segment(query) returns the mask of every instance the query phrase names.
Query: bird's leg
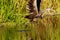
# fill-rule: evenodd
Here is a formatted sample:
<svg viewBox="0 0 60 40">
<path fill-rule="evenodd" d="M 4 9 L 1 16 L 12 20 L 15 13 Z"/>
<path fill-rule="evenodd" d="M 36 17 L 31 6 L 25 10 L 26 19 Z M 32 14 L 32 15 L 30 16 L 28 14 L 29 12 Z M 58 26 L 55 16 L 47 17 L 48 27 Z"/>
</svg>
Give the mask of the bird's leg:
<svg viewBox="0 0 60 40">
<path fill-rule="evenodd" d="M 41 18 L 42 19 L 43 18 L 43 14 L 38 14 L 34 17 L 37 18 Z"/>
<path fill-rule="evenodd" d="M 31 19 L 30 18 L 30 22 L 35 22 L 37 20 Z"/>
</svg>

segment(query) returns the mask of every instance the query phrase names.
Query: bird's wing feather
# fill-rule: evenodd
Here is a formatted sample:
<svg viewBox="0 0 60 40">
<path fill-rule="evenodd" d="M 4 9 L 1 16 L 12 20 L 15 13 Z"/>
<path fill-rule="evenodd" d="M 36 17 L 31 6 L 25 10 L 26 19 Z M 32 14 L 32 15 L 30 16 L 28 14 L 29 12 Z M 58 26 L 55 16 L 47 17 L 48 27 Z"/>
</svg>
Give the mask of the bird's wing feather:
<svg viewBox="0 0 60 40">
<path fill-rule="evenodd" d="M 37 15 L 38 13 L 37 7 L 36 0 L 28 0 L 27 7 L 28 12 L 31 14 Z"/>
</svg>

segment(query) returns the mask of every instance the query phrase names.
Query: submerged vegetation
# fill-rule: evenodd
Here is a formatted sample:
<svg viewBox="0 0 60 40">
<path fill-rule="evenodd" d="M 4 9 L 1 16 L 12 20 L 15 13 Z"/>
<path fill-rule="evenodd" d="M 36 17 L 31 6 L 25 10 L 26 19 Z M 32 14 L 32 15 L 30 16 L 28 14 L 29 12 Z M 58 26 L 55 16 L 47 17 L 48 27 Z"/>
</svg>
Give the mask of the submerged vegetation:
<svg viewBox="0 0 60 40">
<path fill-rule="evenodd" d="M 28 23 L 29 20 L 24 18 L 25 15 L 28 15 L 28 11 L 26 10 L 26 3 L 27 3 L 27 0 L 0 0 L 0 40 L 60 40 L 60 16 L 49 16 L 42 19 L 37 18 L 36 20 L 37 20 L 36 22 L 30 22 Z M 50 2 L 51 0 L 50 1 L 47 1 L 45 0 L 46 2 L 42 1 L 42 3 L 41 3 L 42 5 L 41 5 L 41 10 L 43 10 L 46 9 L 47 6 L 51 7 L 52 9 L 56 7 L 56 10 L 54 9 L 55 11 L 57 11 L 57 13 L 60 13 L 60 0 L 57 0 L 58 7 L 56 7 L 57 5 L 56 6 L 51 6 L 52 5 L 52 3 L 50 4 L 49 2 Z M 46 2 L 48 2 L 49 3 L 49 5 L 46 4 Z M 53 5 L 54 5 L 54 4 Z M 43 7 L 42 7 L 43 6 Z"/>
</svg>

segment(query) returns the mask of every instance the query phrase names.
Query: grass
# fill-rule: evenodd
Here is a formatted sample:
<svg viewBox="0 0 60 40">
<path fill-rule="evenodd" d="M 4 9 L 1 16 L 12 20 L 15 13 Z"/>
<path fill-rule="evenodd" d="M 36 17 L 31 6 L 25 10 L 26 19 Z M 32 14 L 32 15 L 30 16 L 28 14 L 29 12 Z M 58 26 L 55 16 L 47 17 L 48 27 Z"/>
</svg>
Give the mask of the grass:
<svg viewBox="0 0 60 40">
<path fill-rule="evenodd" d="M 39 17 L 36 22 L 31 22 L 27 24 L 27 22 L 30 20 L 23 18 L 23 17 L 28 14 L 27 10 L 26 9 L 26 2 L 27 4 L 26 0 L 0 0 L 0 40 L 41 40 L 39 39 L 44 40 L 60 40 L 60 30 L 59 32 L 60 28 L 60 16 L 56 17 L 47 17 L 43 19 L 39 19 Z M 60 12 L 59 9 L 60 11 L 59 7 L 60 9 L 59 5 L 60 6 L 59 4 L 57 11 L 59 14 Z M 24 30 L 28 30 L 26 31 L 24 31 Z M 59 1 L 58 3 L 60 4 Z M 22 30 L 23 30 L 22 32 L 21 30 Z"/>
</svg>

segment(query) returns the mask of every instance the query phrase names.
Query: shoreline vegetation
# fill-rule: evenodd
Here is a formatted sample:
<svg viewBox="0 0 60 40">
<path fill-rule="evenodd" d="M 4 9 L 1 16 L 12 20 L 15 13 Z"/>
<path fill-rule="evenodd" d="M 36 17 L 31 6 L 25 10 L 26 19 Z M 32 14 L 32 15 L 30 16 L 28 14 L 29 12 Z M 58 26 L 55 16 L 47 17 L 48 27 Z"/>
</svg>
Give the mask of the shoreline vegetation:
<svg viewBox="0 0 60 40">
<path fill-rule="evenodd" d="M 28 15 L 28 10 L 26 10 L 26 4 L 27 4 L 27 0 L 0 0 L 0 40 L 60 40 L 60 0 L 57 0 L 58 8 L 57 5 L 52 5 L 52 2 L 50 2 L 55 0 L 48 0 L 47 1 L 46 0 L 44 1 L 44 0 L 42 0 L 42 3 L 41 3 L 41 10 L 43 10 L 46 9 L 47 6 L 49 7 L 51 7 L 51 5 L 52 5 L 52 9 L 54 9 L 57 12 L 57 16 L 55 15 L 55 16 L 49 16 L 50 15 L 46 16 L 45 18 L 41 19 L 40 18 L 37 18 L 35 22 L 28 22 L 30 20 L 24 18 L 24 16 Z M 48 13 L 50 13 L 50 12 L 45 12 L 45 15 L 46 13 L 48 14 Z M 49 6 L 47 4 L 46 2 L 48 2 Z M 54 2 L 55 3 L 55 2 Z M 58 13 L 59 13 L 59 14 Z M 27 22 L 28 22 L 28 23 Z"/>
</svg>

